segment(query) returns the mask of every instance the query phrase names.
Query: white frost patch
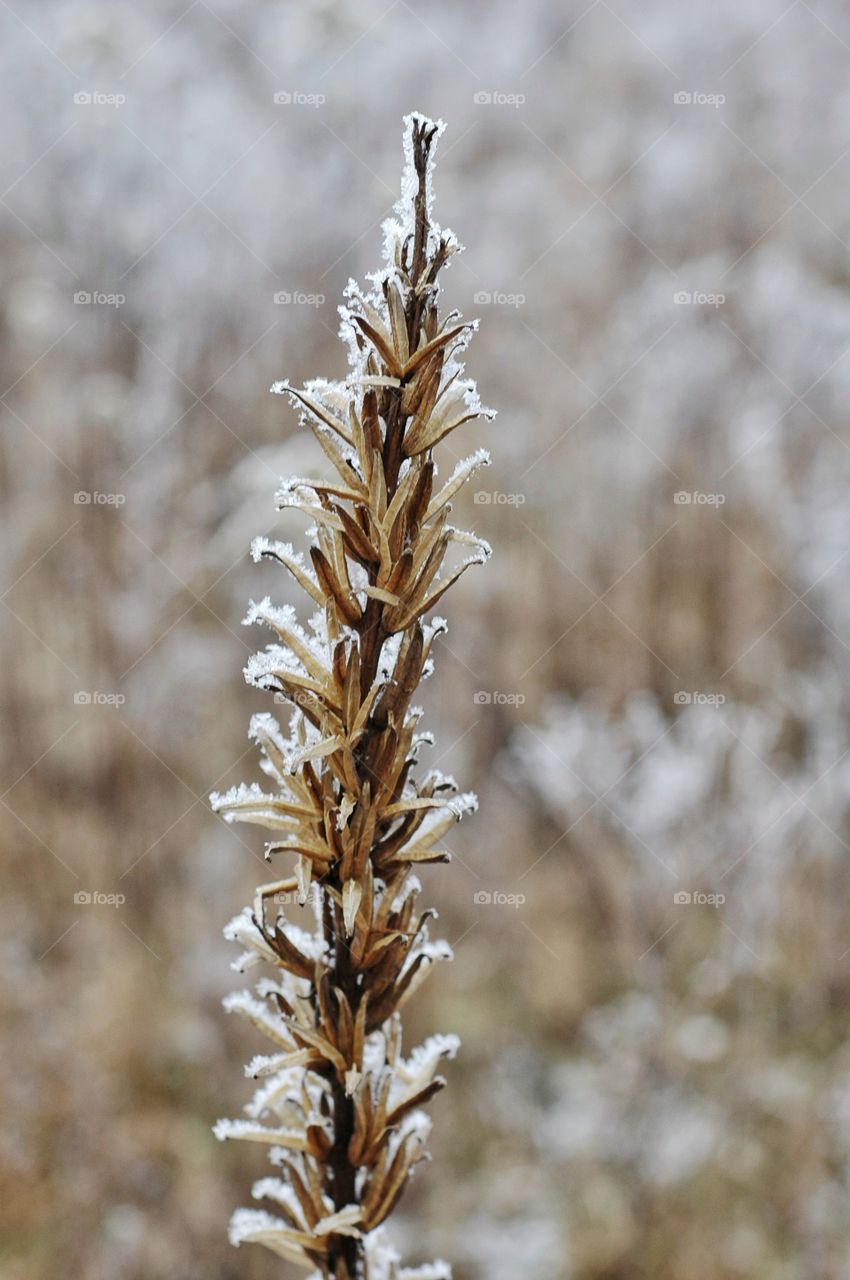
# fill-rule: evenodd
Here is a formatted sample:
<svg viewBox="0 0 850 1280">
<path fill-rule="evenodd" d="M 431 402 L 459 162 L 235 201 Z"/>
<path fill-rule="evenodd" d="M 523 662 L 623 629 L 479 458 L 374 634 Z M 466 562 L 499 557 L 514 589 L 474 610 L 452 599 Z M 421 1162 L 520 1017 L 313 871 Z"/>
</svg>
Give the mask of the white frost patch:
<svg viewBox="0 0 850 1280">
<path fill-rule="evenodd" d="M 364 1236 L 364 1240 L 369 1280 L 452 1280 L 451 1268 L 446 1262 L 439 1260 L 413 1268 L 399 1268 L 400 1256 L 395 1248 L 390 1242 L 382 1226 Z"/>
<path fill-rule="evenodd" d="M 246 682 L 257 687 L 263 687 L 263 681 L 280 673 L 305 676 L 305 668 L 291 650 L 280 645 L 270 645 L 266 649 L 251 656 L 243 670 Z"/>
<path fill-rule="evenodd" d="M 299 1222 L 302 1218 L 300 1203 L 292 1187 L 279 1178 L 273 1177 L 266 1177 L 256 1182 L 252 1188 L 252 1196 L 256 1199 L 271 1199 L 287 1208 Z"/>
</svg>

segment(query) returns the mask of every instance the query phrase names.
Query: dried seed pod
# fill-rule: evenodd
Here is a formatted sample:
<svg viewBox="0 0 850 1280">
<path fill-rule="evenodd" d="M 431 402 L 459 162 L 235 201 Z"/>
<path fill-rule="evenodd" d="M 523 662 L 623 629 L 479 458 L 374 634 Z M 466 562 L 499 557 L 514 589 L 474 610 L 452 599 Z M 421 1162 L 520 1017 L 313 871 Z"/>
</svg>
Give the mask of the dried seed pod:
<svg viewBox="0 0 850 1280">
<path fill-rule="evenodd" d="M 434 444 L 471 418 L 487 415 L 456 357 L 473 328 L 438 312 L 437 273 L 458 247 L 430 219 L 431 169 L 440 126 L 417 114 L 406 119 L 407 168 L 395 222 L 389 223 L 385 267 L 367 294 L 351 286 L 342 316 L 353 369 L 345 383 L 312 382 L 301 391 L 279 382 L 272 390 L 289 395 L 336 471 L 335 480 L 284 482 L 277 503 L 309 513 L 314 523 L 309 562 L 288 544 L 256 540 L 253 555 L 278 561 L 321 609 L 307 632 L 291 610 L 253 604 L 247 620 L 271 625 L 277 642 L 248 662 L 247 681 L 286 698 L 294 707 L 288 738 L 271 715 L 254 716 L 251 731 L 276 790 L 269 795 L 254 784 L 211 797 L 214 808 L 229 821 L 252 821 L 276 833 L 266 856 L 293 855 L 289 876 L 259 888 L 254 908 L 236 917 L 226 932 L 245 949 L 240 968 L 261 961 L 274 969 L 256 988 L 227 1000 L 274 1044 L 274 1055 L 254 1060 L 248 1073 L 263 1081 L 244 1122 L 219 1122 L 218 1135 L 268 1143 L 284 1177 L 258 1182 L 254 1194 L 273 1200 L 277 1211 L 237 1210 L 230 1227 L 233 1243 L 258 1242 L 289 1260 L 315 1267 L 323 1280 L 368 1280 L 379 1254 L 386 1274 L 387 1247 L 378 1233 L 424 1153 L 429 1124 L 423 1108 L 444 1085 L 436 1064 L 458 1047 L 455 1037 L 435 1036 L 403 1059 L 399 1009 L 449 947 L 428 940 L 429 912 L 416 913 L 416 866 L 449 858 L 437 842 L 476 801 L 438 774 L 415 780 L 417 711 L 412 702 L 442 623 L 423 620 L 432 606 L 469 565 L 486 558 L 486 546 L 448 525 L 449 501 L 486 457 L 482 452 L 460 465 L 434 498 Z M 278 907 L 281 899 L 311 905 L 315 917 L 309 930 Z M 466 560 L 441 576 L 447 550 L 455 542 L 474 546 Z M 439 1263 L 428 1276 L 449 1274 Z"/>
</svg>

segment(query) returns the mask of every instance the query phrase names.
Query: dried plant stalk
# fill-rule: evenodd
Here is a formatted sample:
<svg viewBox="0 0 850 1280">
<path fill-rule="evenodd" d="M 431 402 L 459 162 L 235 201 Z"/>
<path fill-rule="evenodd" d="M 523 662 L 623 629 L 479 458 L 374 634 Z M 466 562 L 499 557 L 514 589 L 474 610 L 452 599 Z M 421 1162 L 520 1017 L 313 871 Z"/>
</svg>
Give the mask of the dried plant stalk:
<svg viewBox="0 0 850 1280">
<path fill-rule="evenodd" d="M 447 944 L 429 940 L 427 920 L 435 913 L 417 911 L 418 867 L 449 860 L 440 838 L 477 801 L 436 770 L 418 781 L 413 770 L 427 734 L 416 733 L 421 713 L 410 701 L 431 667 L 431 645 L 446 623 L 426 616 L 465 569 L 490 555 L 485 542 L 449 524 L 452 497 L 488 456 L 483 450 L 459 465 L 440 489 L 432 450 L 456 428 L 491 411 L 484 409 L 458 358 L 476 325 L 438 312 L 438 274 L 460 245 L 431 220 L 431 177 L 435 144 L 444 127 L 416 114 L 405 119 L 406 169 L 395 217 L 385 224 L 384 266 L 365 293 L 350 283 L 341 313 L 351 372 L 343 382 L 311 381 L 301 391 L 279 382 L 272 391 L 290 395 L 333 466 L 333 479 L 287 481 L 278 495 L 279 507 L 297 507 L 313 519 L 309 563 L 286 544 L 256 539 L 252 554 L 282 563 L 319 609 L 305 631 L 291 608 L 252 603 L 246 622 L 264 622 L 278 640 L 248 662 L 247 682 L 290 700 L 294 707 L 288 739 L 270 713 L 253 716 L 250 729 L 273 789 L 242 785 L 210 799 L 227 820 L 257 823 L 275 833 L 266 855 L 293 854 L 294 875 L 258 888 L 253 907 L 238 915 L 225 932 L 247 948 L 236 968 L 267 962 L 276 971 L 250 992 L 230 995 L 225 1006 L 246 1016 L 273 1042 L 274 1053 L 253 1059 L 246 1073 L 263 1081 L 243 1121 L 219 1121 L 216 1135 L 265 1142 L 282 1175 L 259 1181 L 253 1195 L 274 1201 L 276 1212 L 239 1209 L 231 1222 L 232 1243 L 257 1242 L 334 1280 L 382 1280 L 449 1275 L 444 1263 L 403 1271 L 379 1228 L 398 1202 L 414 1166 L 423 1158 L 430 1122 L 422 1108 L 444 1084 L 437 1064 L 457 1050 L 457 1037 L 438 1034 L 403 1058 L 400 1010 L 438 959 L 451 957 Z M 309 933 L 287 919 L 274 900 L 288 895 L 313 902 L 316 929 Z M 443 568 L 452 544 L 462 547 L 459 563 Z"/>
</svg>

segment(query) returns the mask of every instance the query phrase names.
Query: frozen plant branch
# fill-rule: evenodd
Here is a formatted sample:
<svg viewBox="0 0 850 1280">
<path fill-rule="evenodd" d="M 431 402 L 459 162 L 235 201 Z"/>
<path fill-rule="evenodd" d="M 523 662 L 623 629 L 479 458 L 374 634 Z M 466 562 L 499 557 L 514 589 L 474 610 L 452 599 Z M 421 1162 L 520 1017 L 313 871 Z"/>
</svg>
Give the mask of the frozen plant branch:
<svg viewBox="0 0 850 1280">
<path fill-rule="evenodd" d="M 351 371 L 344 381 L 314 380 L 299 390 L 281 381 L 272 390 L 289 396 L 334 467 L 333 480 L 289 479 L 276 496 L 280 507 L 295 507 L 311 517 L 309 559 L 288 544 L 256 539 L 252 554 L 282 564 L 316 608 L 305 628 L 292 608 L 253 603 L 245 621 L 267 624 L 276 641 L 248 662 L 247 681 L 293 703 L 288 735 L 268 712 L 253 717 L 250 730 L 270 786 L 243 785 L 210 799 L 226 820 L 256 823 L 273 832 L 266 857 L 291 856 L 290 875 L 259 887 L 253 903 L 225 931 L 244 951 L 235 967 L 271 966 L 255 990 L 230 995 L 225 1006 L 246 1016 L 271 1043 L 271 1052 L 252 1060 L 247 1073 L 261 1082 L 244 1120 L 218 1122 L 217 1136 L 265 1143 L 279 1175 L 258 1181 L 253 1194 L 273 1208 L 237 1210 L 230 1229 L 232 1243 L 258 1242 L 325 1280 L 437 1280 L 450 1274 L 444 1263 L 403 1270 L 380 1230 L 426 1151 L 430 1122 L 424 1107 L 445 1082 L 437 1069 L 459 1047 L 455 1036 L 434 1036 L 404 1057 L 401 1007 L 450 947 L 429 938 L 429 911 L 418 911 L 419 867 L 449 860 L 440 837 L 477 802 L 437 771 L 416 780 L 420 711 L 411 700 L 431 666 L 431 645 L 446 623 L 428 615 L 466 568 L 488 558 L 488 545 L 448 523 L 452 498 L 489 456 L 477 451 L 438 488 L 433 449 L 451 433 L 477 417 L 490 417 L 459 360 L 475 325 L 438 310 L 438 275 L 460 245 L 432 219 L 433 151 L 444 126 L 415 113 L 405 119 L 405 171 L 396 216 L 385 224 L 384 264 L 365 292 L 350 282 L 340 311 Z M 286 899 L 313 903 L 314 928 L 298 928 L 277 906 Z M 453 543 L 462 547 L 460 561 L 448 570 L 443 563 Z"/>
</svg>

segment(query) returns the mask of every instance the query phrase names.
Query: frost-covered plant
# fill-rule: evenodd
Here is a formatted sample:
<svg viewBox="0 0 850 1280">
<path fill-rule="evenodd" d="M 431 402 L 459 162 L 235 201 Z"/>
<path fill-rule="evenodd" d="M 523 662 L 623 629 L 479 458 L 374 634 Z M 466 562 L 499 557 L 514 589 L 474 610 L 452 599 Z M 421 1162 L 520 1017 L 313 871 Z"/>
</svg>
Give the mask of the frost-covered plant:
<svg viewBox="0 0 850 1280">
<path fill-rule="evenodd" d="M 458 795 L 453 780 L 435 771 L 418 781 L 413 770 L 428 735 L 417 731 L 422 711 L 410 701 L 431 667 L 431 647 L 446 623 L 426 616 L 466 567 L 487 559 L 488 546 L 449 523 L 450 500 L 487 457 L 483 450 L 459 465 L 440 489 L 432 450 L 452 431 L 487 411 L 458 359 L 476 325 L 438 312 L 438 273 L 460 246 L 430 216 L 433 151 L 443 126 L 416 114 L 405 120 L 406 167 L 396 216 L 385 224 L 384 266 L 364 293 L 352 281 L 340 310 L 351 370 L 344 382 L 312 381 L 299 391 L 282 382 L 273 387 L 296 404 L 337 473 L 329 480 L 288 479 L 277 496 L 280 508 L 298 508 L 311 516 L 309 563 L 288 544 L 256 539 L 252 554 L 282 564 L 317 607 L 307 630 L 290 607 L 252 603 L 246 622 L 268 624 L 277 641 L 247 663 L 246 681 L 294 704 L 288 738 L 270 713 L 254 715 L 250 729 L 273 787 L 241 785 L 211 800 L 228 821 L 256 822 L 275 833 L 266 856 L 294 855 L 294 874 L 264 886 L 225 932 L 245 947 L 238 969 L 267 962 L 275 973 L 225 1001 L 265 1033 L 275 1051 L 251 1061 L 246 1074 L 263 1080 L 243 1120 L 218 1122 L 216 1136 L 265 1142 L 281 1175 L 257 1182 L 253 1195 L 274 1202 L 276 1211 L 238 1209 L 231 1223 L 231 1242 L 255 1241 L 334 1280 L 443 1277 L 445 1264 L 404 1271 L 379 1229 L 398 1201 L 414 1166 L 424 1157 L 430 1122 L 422 1107 L 445 1084 L 436 1067 L 459 1045 L 455 1036 L 436 1035 L 404 1057 L 400 1009 L 437 960 L 450 957 L 448 944 L 429 940 L 427 921 L 435 913 L 417 910 L 417 866 L 449 859 L 438 842 L 449 827 L 477 804 L 473 794 Z M 308 933 L 271 905 L 288 895 L 313 904 L 316 927 Z M 458 565 L 439 573 L 453 543 L 465 549 Z"/>
</svg>

